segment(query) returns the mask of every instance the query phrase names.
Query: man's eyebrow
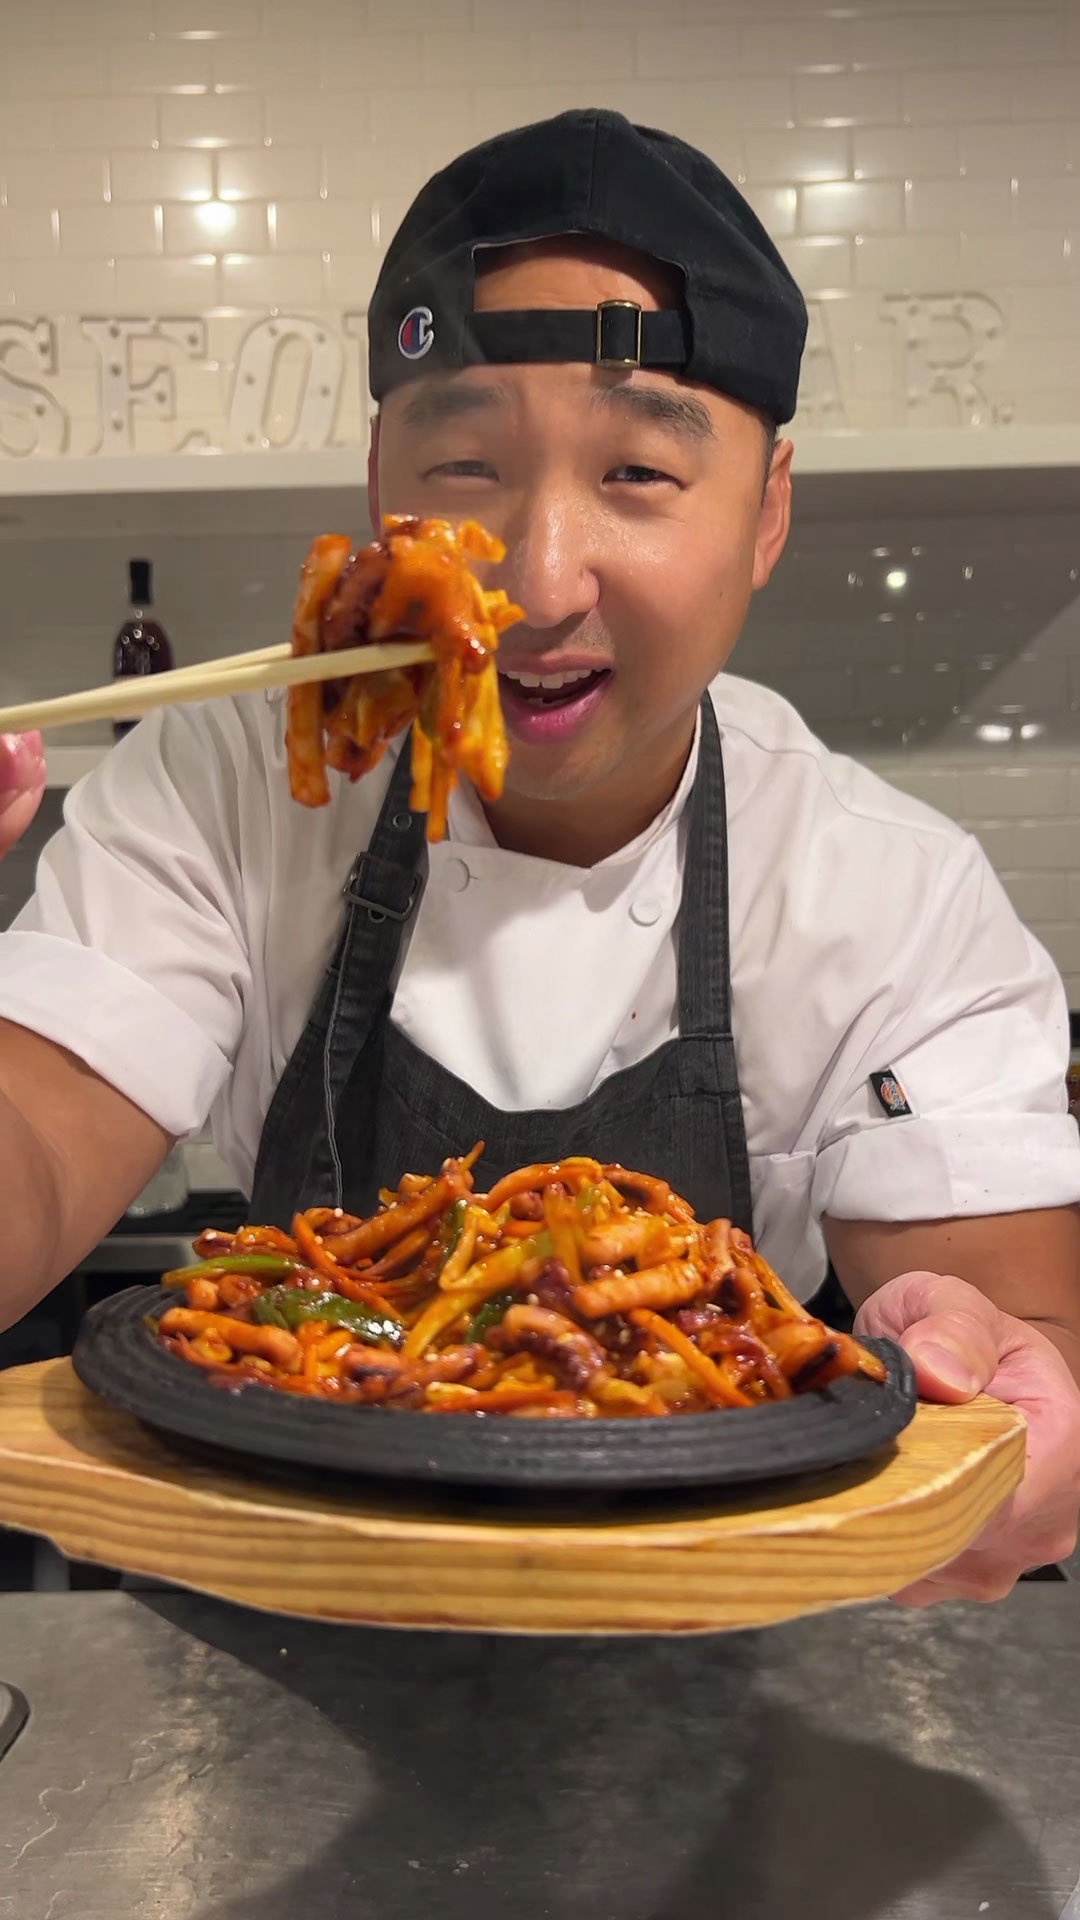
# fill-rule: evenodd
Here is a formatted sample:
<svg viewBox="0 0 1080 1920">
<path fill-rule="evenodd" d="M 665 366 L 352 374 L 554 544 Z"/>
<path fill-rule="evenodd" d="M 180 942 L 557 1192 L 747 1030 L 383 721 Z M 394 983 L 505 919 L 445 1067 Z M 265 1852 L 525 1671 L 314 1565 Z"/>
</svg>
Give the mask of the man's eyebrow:
<svg viewBox="0 0 1080 1920">
<path fill-rule="evenodd" d="M 437 384 L 433 382 L 420 385 L 409 399 L 402 414 L 402 424 L 409 428 L 426 428 L 497 408 L 506 404 L 508 389 L 500 383 L 480 385 L 451 382 Z"/>
<path fill-rule="evenodd" d="M 707 407 L 694 396 L 671 389 L 621 383 L 613 385 L 603 385 L 595 389 L 596 404 L 614 406 L 652 423 L 671 428 L 674 432 L 698 439 L 715 437 L 714 423 Z"/>
</svg>

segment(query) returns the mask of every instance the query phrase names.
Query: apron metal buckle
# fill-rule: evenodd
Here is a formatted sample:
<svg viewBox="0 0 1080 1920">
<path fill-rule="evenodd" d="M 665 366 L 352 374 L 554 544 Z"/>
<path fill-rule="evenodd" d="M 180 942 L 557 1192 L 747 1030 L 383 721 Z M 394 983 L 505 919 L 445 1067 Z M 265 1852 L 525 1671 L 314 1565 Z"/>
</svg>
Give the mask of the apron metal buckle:
<svg viewBox="0 0 1080 1920">
<path fill-rule="evenodd" d="M 357 857 L 343 891 L 343 896 L 355 906 L 366 909 L 372 921 L 405 922 L 411 915 L 421 888 L 421 876 L 415 872 L 407 873 L 392 863 L 366 852 Z"/>
</svg>

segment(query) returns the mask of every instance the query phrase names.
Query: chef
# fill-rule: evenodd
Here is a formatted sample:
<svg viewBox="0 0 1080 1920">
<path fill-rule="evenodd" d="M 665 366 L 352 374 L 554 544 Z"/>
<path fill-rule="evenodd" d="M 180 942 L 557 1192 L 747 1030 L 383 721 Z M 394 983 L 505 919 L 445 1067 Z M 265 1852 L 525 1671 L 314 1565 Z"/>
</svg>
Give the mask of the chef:
<svg viewBox="0 0 1080 1920">
<path fill-rule="evenodd" d="M 793 446 L 777 430 L 792 417 L 807 315 L 799 292 L 746 201 L 710 161 L 678 140 L 590 110 L 504 135 L 459 158 L 422 190 L 388 251 L 370 310 L 371 510 L 479 519 L 508 546 L 498 581 L 527 612 L 502 643 L 500 684 L 512 755 L 501 801 L 455 792 L 447 841 L 426 852 L 401 751 L 315 812 L 289 799 L 282 699 L 252 696 L 149 716 L 67 800 L 64 828 L 42 855 L 34 898 L 0 943 L 0 1139 L 6 1251 L 0 1308 L 9 1322 L 73 1268 L 146 1182 L 172 1144 L 210 1120 L 256 1220 L 286 1220 L 299 1204 L 370 1205 L 377 1187 L 485 1140 L 482 1172 L 581 1151 L 663 1173 L 706 1214 L 735 1218 L 804 1299 L 832 1264 L 866 1331 L 904 1340 L 927 1398 L 958 1403 L 984 1389 L 1023 1408 L 1030 1425 L 1026 1482 L 974 1548 L 902 1598 L 1003 1595 L 1023 1570 L 1073 1550 L 1080 1480 L 1080 1138 L 1066 1111 L 1067 1020 L 1062 985 L 968 835 L 819 743 L 780 696 L 724 672 L 754 592 L 766 585 L 788 538 Z M 0 837 L 25 827 L 44 775 L 31 737 L 5 745 Z"/>
</svg>

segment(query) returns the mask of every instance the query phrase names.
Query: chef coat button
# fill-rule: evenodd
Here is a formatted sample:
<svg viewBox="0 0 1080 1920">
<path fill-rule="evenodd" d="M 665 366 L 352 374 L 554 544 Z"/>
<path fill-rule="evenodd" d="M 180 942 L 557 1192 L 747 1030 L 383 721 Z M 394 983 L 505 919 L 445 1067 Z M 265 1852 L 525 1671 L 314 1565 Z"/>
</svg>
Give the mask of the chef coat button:
<svg viewBox="0 0 1080 1920">
<path fill-rule="evenodd" d="M 632 902 L 630 908 L 631 917 L 639 926 L 653 926 L 662 914 L 662 904 L 655 896 L 648 895 Z"/>
<path fill-rule="evenodd" d="M 455 857 L 451 857 L 444 863 L 444 882 L 448 890 L 457 893 L 463 892 L 469 884 L 471 876 L 468 867 L 462 859 Z"/>
</svg>

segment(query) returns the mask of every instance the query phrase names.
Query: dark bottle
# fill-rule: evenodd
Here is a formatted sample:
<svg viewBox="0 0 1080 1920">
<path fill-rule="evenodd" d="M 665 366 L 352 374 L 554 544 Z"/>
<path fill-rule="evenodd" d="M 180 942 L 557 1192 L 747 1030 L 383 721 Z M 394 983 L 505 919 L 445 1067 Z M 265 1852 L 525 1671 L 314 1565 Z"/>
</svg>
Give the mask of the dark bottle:
<svg viewBox="0 0 1080 1920">
<path fill-rule="evenodd" d="M 153 605 L 150 560 L 133 558 L 129 563 L 130 595 L 130 613 L 116 636 L 113 660 L 113 676 L 116 680 L 170 670 L 174 665 L 171 644 L 165 629 L 147 612 Z M 118 721 L 113 724 L 114 735 L 118 740 L 136 724 L 136 720 Z"/>
</svg>

